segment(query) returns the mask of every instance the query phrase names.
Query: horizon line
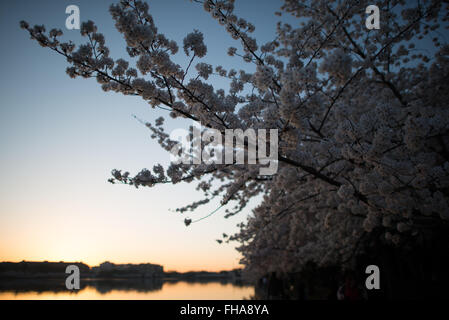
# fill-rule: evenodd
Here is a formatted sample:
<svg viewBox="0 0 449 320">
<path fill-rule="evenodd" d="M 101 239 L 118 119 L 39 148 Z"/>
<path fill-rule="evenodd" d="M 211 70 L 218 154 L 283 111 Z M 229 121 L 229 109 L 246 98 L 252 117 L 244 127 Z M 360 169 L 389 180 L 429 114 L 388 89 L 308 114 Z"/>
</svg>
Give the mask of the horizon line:
<svg viewBox="0 0 449 320">
<path fill-rule="evenodd" d="M 0 261 L 0 263 L 15 263 L 28 262 L 43 263 L 47 262 L 48 263 L 81 263 L 88 266 L 90 268 L 96 267 L 103 263 L 107 262 L 118 265 L 125 264 L 137 265 L 140 264 L 151 264 L 158 265 L 164 267 L 162 264 L 148 262 L 130 263 L 115 263 L 108 260 L 106 260 L 96 266 L 93 266 L 81 261 L 69 261 L 69 262 L 61 260 L 59 261 L 54 261 L 44 260 L 40 261 L 26 260 L 23 260 L 19 261 Z M 173 272 L 183 273 L 196 272 L 219 272 L 226 271 L 241 270 L 244 268 L 233 268 L 235 269 L 222 270 L 216 271 L 196 270 L 192 270 L 181 272 L 183 271 L 169 270 L 164 271 L 164 273 Z"/>
</svg>

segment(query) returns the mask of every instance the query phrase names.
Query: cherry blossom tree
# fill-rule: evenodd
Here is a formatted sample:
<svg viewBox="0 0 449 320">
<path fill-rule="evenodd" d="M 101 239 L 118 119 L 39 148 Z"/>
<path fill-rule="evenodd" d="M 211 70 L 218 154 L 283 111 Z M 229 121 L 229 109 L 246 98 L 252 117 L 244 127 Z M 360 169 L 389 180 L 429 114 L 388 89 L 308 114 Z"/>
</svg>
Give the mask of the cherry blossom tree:
<svg viewBox="0 0 449 320">
<path fill-rule="evenodd" d="M 249 68 L 245 70 L 227 70 L 207 63 L 207 48 L 200 30 L 186 35 L 181 47 L 191 62 L 184 68 L 171 59 L 178 51 L 178 44 L 159 31 L 154 22 L 147 3 L 136 0 L 125 0 L 110 6 L 110 12 L 118 31 L 123 34 L 130 61 L 111 58 L 105 39 L 92 21 L 82 23 L 81 32 L 88 42 L 77 46 L 71 42 L 60 42 L 61 30 L 53 29 L 47 32 L 44 26 L 30 26 L 25 22 L 20 23 L 39 44 L 64 56 L 69 64 L 67 74 L 71 77 L 96 78 L 102 89 L 140 97 L 154 108 L 168 110 L 170 116 L 189 119 L 222 132 L 227 129 L 279 129 L 278 173 L 271 176 L 259 176 L 259 164 L 172 164 L 166 168 L 159 164 L 134 174 L 114 169 L 110 181 L 141 187 L 152 187 L 162 183 L 194 182 L 205 198 L 177 210 L 181 212 L 191 211 L 217 197 L 226 208 L 226 217 L 240 213 L 252 198 L 260 196 L 263 200 L 240 226 L 240 232 L 231 236 L 224 235 L 223 241 L 238 241 L 243 264 L 257 276 L 272 271 L 296 271 L 309 261 L 322 265 L 349 264 L 363 246 L 364 239 L 375 232 L 377 241 L 399 246 L 421 236 L 424 229 L 447 226 L 449 217 L 449 46 L 444 35 L 448 25 L 449 4 L 439 0 L 418 1 L 384 0 L 375 1 L 381 12 L 380 30 L 366 30 L 366 7 L 374 3 L 362 0 L 331 1 L 327 0 L 285 0 L 278 16 L 293 15 L 299 21 L 295 26 L 278 22 L 275 39 L 260 45 L 252 35 L 256 26 L 235 14 L 233 0 L 214 0 L 192 1 L 201 6 L 236 40 L 236 46 L 226 49 L 229 55 L 245 61 Z M 163 116 L 145 124 L 160 145 L 169 152 L 175 143 L 164 129 Z M 229 80 L 230 88 L 227 92 L 208 83 L 212 74 Z M 186 218 L 186 226 L 193 221 Z"/>
</svg>

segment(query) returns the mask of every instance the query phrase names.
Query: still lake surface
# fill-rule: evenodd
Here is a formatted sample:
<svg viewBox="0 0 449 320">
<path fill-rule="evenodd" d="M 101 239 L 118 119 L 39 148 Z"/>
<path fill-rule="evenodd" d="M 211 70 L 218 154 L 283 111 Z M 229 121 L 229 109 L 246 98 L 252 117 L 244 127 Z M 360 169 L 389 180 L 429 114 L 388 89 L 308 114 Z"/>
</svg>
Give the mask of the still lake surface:
<svg viewBox="0 0 449 320">
<path fill-rule="evenodd" d="M 19 282 L 15 281 L 4 283 L 0 286 L 0 300 L 34 300 L 38 299 L 49 300 L 88 300 L 92 299 L 101 300 L 127 300 L 131 299 L 140 300 L 216 300 L 233 300 L 250 299 L 254 294 L 254 287 L 249 285 L 237 284 L 230 282 L 222 282 L 214 281 L 206 282 L 184 281 L 162 281 L 158 282 L 109 280 L 81 281 L 81 289 L 74 291 L 66 290 L 63 282 L 51 283 L 47 281 L 39 280 L 38 282 L 28 281 L 24 279 Z"/>
</svg>

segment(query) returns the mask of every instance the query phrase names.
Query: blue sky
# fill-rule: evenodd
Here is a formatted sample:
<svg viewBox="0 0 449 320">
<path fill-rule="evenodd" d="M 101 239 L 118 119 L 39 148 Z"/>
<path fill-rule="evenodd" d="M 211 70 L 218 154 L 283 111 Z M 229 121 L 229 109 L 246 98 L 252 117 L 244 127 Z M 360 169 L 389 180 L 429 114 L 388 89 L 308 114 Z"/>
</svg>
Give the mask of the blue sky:
<svg viewBox="0 0 449 320">
<path fill-rule="evenodd" d="M 141 99 L 113 93 L 104 93 L 94 79 L 71 79 L 65 74 L 66 62 L 63 58 L 31 41 L 27 33 L 19 28 L 19 20 L 27 20 L 31 25 L 44 23 L 48 30 L 56 26 L 64 31 L 63 39 L 83 43 L 78 30 L 66 30 L 65 25 L 65 8 L 72 4 L 79 5 L 81 21 L 93 20 L 104 34 L 113 58 L 124 58 L 128 60 L 122 35 L 115 30 L 114 23 L 108 12 L 110 1 L 20 1 L 0 2 L 0 31 L 3 42 L 1 53 L 0 104 L 0 260 L 81 260 L 91 264 L 97 264 L 107 259 L 116 262 L 151 262 L 160 263 L 172 270 L 204 269 L 208 270 L 227 269 L 238 266 L 239 255 L 231 245 L 219 245 L 215 241 L 223 232 L 232 233 L 250 211 L 246 210 L 235 218 L 223 219 L 223 210 L 209 218 L 187 228 L 182 224 L 185 216 L 168 211 L 202 198 L 192 184 L 167 185 L 140 189 L 122 185 L 111 185 L 107 181 L 113 168 L 128 170 L 133 173 L 157 163 L 168 164 L 169 156 L 150 137 L 149 131 L 132 117 L 133 113 L 143 120 L 154 120 L 165 112 L 153 109 Z M 201 6 L 186 0 L 149 0 L 150 11 L 159 30 L 182 47 L 182 39 L 196 28 L 203 32 L 208 51 L 207 56 L 199 61 L 234 69 L 249 68 L 239 57 L 229 57 L 226 53 L 229 46 L 240 47 Z M 255 35 L 260 44 L 274 39 L 277 19 L 274 13 L 281 5 L 280 1 L 271 0 L 257 1 L 236 1 L 236 14 L 245 18 L 256 26 Z M 186 215 L 195 219 L 206 215 L 217 207 L 219 203 L 215 202 Z M 180 49 L 175 61 L 184 67 L 188 60 Z M 227 88 L 227 83 L 212 76 L 211 83 L 218 87 Z M 182 121 L 173 121 L 168 128 L 188 127 L 189 123 Z"/>
</svg>

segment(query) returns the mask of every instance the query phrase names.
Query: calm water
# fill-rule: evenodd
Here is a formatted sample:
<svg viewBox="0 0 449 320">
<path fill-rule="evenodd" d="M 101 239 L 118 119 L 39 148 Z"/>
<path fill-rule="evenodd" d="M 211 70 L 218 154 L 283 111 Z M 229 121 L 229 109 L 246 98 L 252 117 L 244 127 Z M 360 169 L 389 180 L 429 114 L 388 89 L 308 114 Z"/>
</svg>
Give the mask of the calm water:
<svg viewBox="0 0 449 320">
<path fill-rule="evenodd" d="M 73 292 L 66 290 L 63 283 L 59 282 L 55 283 L 48 283 L 48 281 L 31 282 L 24 280 L 18 281 L 11 281 L 7 283 L 3 282 L 0 286 L 0 300 L 31 299 L 29 300 L 40 299 L 112 299 L 122 300 L 131 299 L 160 300 L 168 299 L 177 300 L 185 299 L 190 300 L 206 299 L 204 300 L 247 299 L 254 295 L 254 287 L 245 285 L 237 285 L 232 283 L 218 282 L 191 282 L 179 281 L 173 282 L 168 281 L 155 283 L 154 282 L 136 281 L 109 280 L 105 281 L 82 281 L 81 285 L 81 289 Z"/>
</svg>

